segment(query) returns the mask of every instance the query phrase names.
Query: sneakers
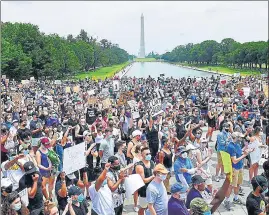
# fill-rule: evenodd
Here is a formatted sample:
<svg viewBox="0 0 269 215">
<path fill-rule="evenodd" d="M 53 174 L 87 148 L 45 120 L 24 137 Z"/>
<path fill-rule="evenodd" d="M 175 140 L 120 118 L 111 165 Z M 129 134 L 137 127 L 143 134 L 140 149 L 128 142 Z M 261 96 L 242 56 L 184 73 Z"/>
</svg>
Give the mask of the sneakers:
<svg viewBox="0 0 269 215">
<path fill-rule="evenodd" d="M 127 211 L 123 206 L 123 212 L 127 212 Z"/>
<path fill-rule="evenodd" d="M 225 179 L 226 178 L 225 174 L 221 174 L 220 177 L 220 179 Z"/>
<path fill-rule="evenodd" d="M 218 182 L 220 181 L 219 176 L 215 176 L 215 181 Z"/>
<path fill-rule="evenodd" d="M 241 205 L 245 205 L 243 201 L 239 198 L 237 200 L 233 199 L 233 203 L 236 204 Z"/>
<path fill-rule="evenodd" d="M 246 195 L 245 194 L 242 188 L 240 186 L 239 191 L 239 193 L 238 194 L 242 196 Z"/>
<path fill-rule="evenodd" d="M 139 208 L 137 207 L 135 207 L 133 208 L 135 212 L 138 212 L 139 210 Z"/>
<path fill-rule="evenodd" d="M 231 209 L 231 202 L 229 201 L 224 201 L 224 205 L 225 209 L 227 209 L 229 212 Z"/>
</svg>

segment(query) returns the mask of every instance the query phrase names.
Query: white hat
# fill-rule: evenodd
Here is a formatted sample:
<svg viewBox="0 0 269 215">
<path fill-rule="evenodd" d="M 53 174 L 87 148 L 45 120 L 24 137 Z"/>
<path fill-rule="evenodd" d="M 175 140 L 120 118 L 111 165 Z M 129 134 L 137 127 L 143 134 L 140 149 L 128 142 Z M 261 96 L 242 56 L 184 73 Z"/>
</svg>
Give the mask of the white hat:
<svg viewBox="0 0 269 215">
<path fill-rule="evenodd" d="M 239 137 L 243 138 L 244 136 L 242 133 L 238 132 L 233 132 L 231 136 L 233 137 L 231 138 L 235 138 Z"/>
<path fill-rule="evenodd" d="M 139 136 L 143 135 L 141 134 L 143 133 L 139 130 L 136 130 L 132 132 L 132 137 Z"/>
<path fill-rule="evenodd" d="M 88 136 L 86 135 L 91 134 L 91 132 L 89 131 L 84 131 L 83 133 L 83 137 Z"/>
<path fill-rule="evenodd" d="M 193 145 L 194 144 L 189 144 L 186 146 L 186 150 L 196 150 L 198 148 Z"/>
</svg>

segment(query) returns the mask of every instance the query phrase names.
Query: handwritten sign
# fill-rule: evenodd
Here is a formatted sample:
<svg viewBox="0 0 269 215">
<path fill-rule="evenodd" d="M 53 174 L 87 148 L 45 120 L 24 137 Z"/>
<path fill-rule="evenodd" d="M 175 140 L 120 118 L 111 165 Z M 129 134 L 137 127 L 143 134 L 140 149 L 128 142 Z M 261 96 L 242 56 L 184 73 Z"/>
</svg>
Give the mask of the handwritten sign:
<svg viewBox="0 0 269 215">
<path fill-rule="evenodd" d="M 106 97 L 106 99 L 102 101 L 103 107 L 105 109 L 109 108 L 111 106 L 111 102 L 108 97 L 107 99 Z"/>
<path fill-rule="evenodd" d="M 126 190 L 126 197 L 129 198 L 133 195 L 132 194 L 140 188 L 144 186 L 145 185 L 140 175 L 138 174 L 134 174 L 130 175 L 126 178 L 124 183 Z"/>
<path fill-rule="evenodd" d="M 71 92 L 71 88 L 70 87 L 66 87 L 65 91 L 67 92 L 65 93 L 70 93 Z"/>
<path fill-rule="evenodd" d="M 81 143 L 74 146 L 67 148 L 64 150 L 63 163 L 63 171 L 67 174 L 73 173 L 74 172 L 85 167 L 86 165 L 85 147 L 85 143 Z"/>
<path fill-rule="evenodd" d="M 55 80 L 54 83 L 58 85 L 62 84 L 61 83 L 61 80 Z"/>
<path fill-rule="evenodd" d="M 268 85 L 266 84 L 263 85 L 263 90 L 266 97 L 269 98 L 268 95 Z"/>
<path fill-rule="evenodd" d="M 113 80 L 113 90 L 116 92 L 120 90 L 120 81 L 118 80 Z"/>
<path fill-rule="evenodd" d="M 96 104 L 97 102 L 97 98 L 95 97 L 91 97 L 89 98 L 88 99 L 88 104 Z"/>
<path fill-rule="evenodd" d="M 137 102 L 134 100 L 129 100 L 131 101 L 127 101 L 128 105 L 131 107 L 131 111 L 132 113 L 133 119 L 136 119 L 140 117 L 139 113 L 138 106 Z"/>
<path fill-rule="evenodd" d="M 148 107 L 152 116 L 156 116 L 163 112 L 162 107 L 161 100 L 160 100 L 156 98 L 154 100 L 153 98 L 150 102 L 149 100 Z"/>
<path fill-rule="evenodd" d="M 74 92 L 77 93 L 81 90 L 80 89 L 79 86 L 74 86 L 73 89 Z"/>
<path fill-rule="evenodd" d="M 29 203 L 28 194 L 27 188 L 25 188 L 25 189 L 18 193 L 21 198 L 22 203 L 26 206 L 28 206 Z"/>
</svg>

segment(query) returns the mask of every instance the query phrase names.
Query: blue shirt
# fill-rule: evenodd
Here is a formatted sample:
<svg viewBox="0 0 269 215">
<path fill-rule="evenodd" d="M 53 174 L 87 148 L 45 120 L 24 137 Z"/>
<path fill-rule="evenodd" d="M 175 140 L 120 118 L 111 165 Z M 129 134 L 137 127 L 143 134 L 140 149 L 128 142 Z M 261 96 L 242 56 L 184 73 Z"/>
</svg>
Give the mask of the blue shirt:
<svg viewBox="0 0 269 215">
<path fill-rule="evenodd" d="M 185 179 L 188 184 L 191 184 L 191 176 L 192 178 L 191 174 L 187 173 L 184 173 L 180 171 L 181 168 L 192 169 L 193 167 L 191 160 L 188 158 L 185 159 L 180 157 L 175 161 L 174 165 L 174 169 L 175 175 L 177 182 L 181 182 L 178 176 L 178 174 L 183 174 L 183 175 Z"/>
<path fill-rule="evenodd" d="M 152 204 L 155 210 L 157 215 L 167 215 L 168 213 L 168 198 L 166 189 L 163 183 L 164 182 L 158 183 L 152 180 L 148 186 L 146 192 L 146 197 L 147 203 Z M 148 209 L 146 212 L 146 215 L 150 215 L 150 211 Z"/>
<path fill-rule="evenodd" d="M 227 148 L 227 153 L 229 153 L 231 157 L 235 157 L 238 158 L 242 156 L 242 150 L 239 144 L 238 144 L 231 142 L 230 142 Z M 237 163 L 235 165 L 232 161 L 232 167 L 237 170 L 239 170 L 243 168 L 243 159 L 241 160 Z"/>
<path fill-rule="evenodd" d="M 227 147 L 229 139 L 228 141 L 228 139 L 230 136 L 229 132 L 223 131 L 217 135 L 217 152 L 222 151 L 226 151 L 226 147 Z"/>
<path fill-rule="evenodd" d="M 171 197 L 168 202 L 168 215 L 188 215 L 190 214 L 187 209 L 183 200 L 179 200 L 173 197 Z"/>
</svg>

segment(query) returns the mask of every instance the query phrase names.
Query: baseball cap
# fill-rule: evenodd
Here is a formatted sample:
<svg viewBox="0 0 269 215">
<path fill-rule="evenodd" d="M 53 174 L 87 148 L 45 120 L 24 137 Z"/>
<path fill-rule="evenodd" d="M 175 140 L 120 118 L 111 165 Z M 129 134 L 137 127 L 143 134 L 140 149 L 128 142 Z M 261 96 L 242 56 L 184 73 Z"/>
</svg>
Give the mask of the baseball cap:
<svg viewBox="0 0 269 215">
<path fill-rule="evenodd" d="M 153 171 L 155 172 L 159 172 L 163 174 L 167 174 L 170 172 L 164 167 L 165 166 L 161 164 L 157 164 L 154 169 Z"/>
<path fill-rule="evenodd" d="M 244 118 L 242 116 L 238 116 L 237 121 L 244 121 Z"/>
<path fill-rule="evenodd" d="M 187 152 L 188 151 L 190 150 L 194 150 L 199 149 L 192 144 L 188 144 L 186 147 Z"/>
<path fill-rule="evenodd" d="M 177 149 L 177 154 L 180 154 L 184 152 L 187 152 L 187 149 L 183 146 L 179 146 Z"/>
<path fill-rule="evenodd" d="M 171 188 L 171 193 L 173 194 L 179 192 L 183 193 L 187 191 L 187 188 L 181 184 L 180 183 L 176 183 L 172 185 Z"/>
<path fill-rule="evenodd" d="M 68 196 L 70 197 L 71 196 L 78 195 L 82 194 L 82 191 L 79 187 L 75 186 L 71 186 L 68 190 Z"/>
<path fill-rule="evenodd" d="M 204 199 L 200 198 L 194 198 L 191 202 L 190 204 L 190 208 L 193 213 L 196 214 L 202 214 L 202 213 L 210 211 L 210 209 L 208 205 Z"/>
<path fill-rule="evenodd" d="M 13 124 L 17 122 L 20 122 L 16 119 L 12 121 L 12 125 Z"/>
<path fill-rule="evenodd" d="M 196 175 L 191 178 L 192 182 L 192 184 L 200 184 L 205 182 L 205 178 L 204 180 L 200 175 Z"/>
<path fill-rule="evenodd" d="M 41 143 L 42 144 L 47 148 L 51 147 L 50 146 L 50 142 L 48 138 L 47 137 L 43 137 L 43 139 L 42 137 L 40 141 Z"/>
<path fill-rule="evenodd" d="M 142 132 L 138 130 L 136 130 L 132 132 L 132 137 L 139 136 L 143 135 L 142 134 Z"/>
<path fill-rule="evenodd" d="M 83 137 L 88 136 L 86 135 L 91 135 L 91 132 L 89 131 L 84 131 L 83 133 Z"/>
<path fill-rule="evenodd" d="M 233 137 L 231 138 L 244 137 L 244 136 L 242 133 L 238 132 L 233 132 L 231 136 Z"/>
<path fill-rule="evenodd" d="M 29 161 L 25 163 L 23 167 L 24 167 L 25 175 L 29 175 L 33 173 L 37 172 L 37 170 L 33 162 L 31 161 Z"/>
<path fill-rule="evenodd" d="M 258 176 L 252 178 L 251 183 L 253 186 L 260 186 L 264 191 L 267 187 L 268 189 L 268 183 L 267 179 L 263 176 L 262 175 L 258 175 Z"/>
</svg>

